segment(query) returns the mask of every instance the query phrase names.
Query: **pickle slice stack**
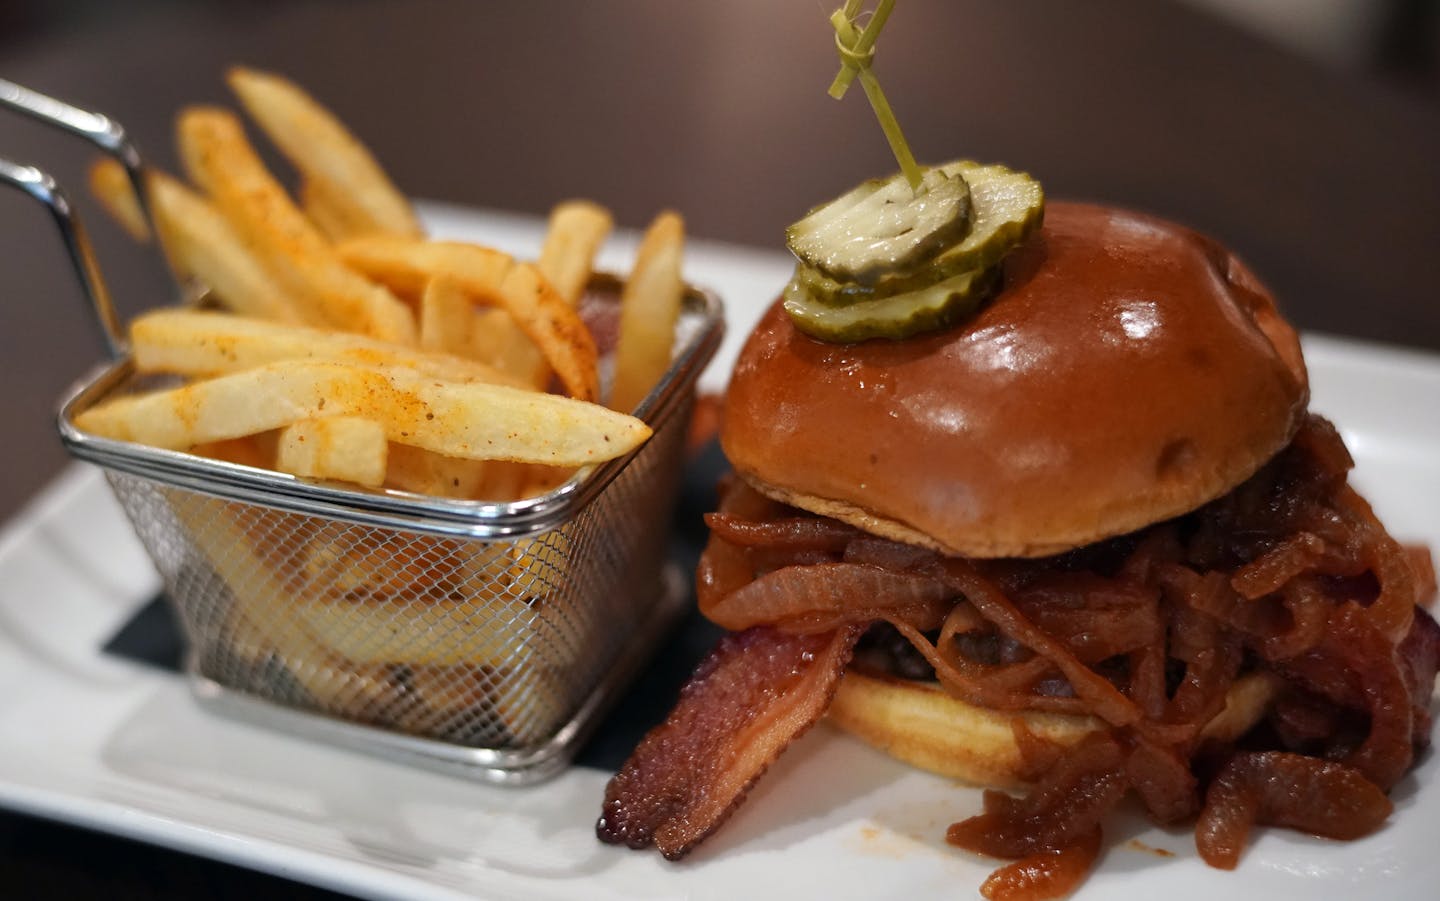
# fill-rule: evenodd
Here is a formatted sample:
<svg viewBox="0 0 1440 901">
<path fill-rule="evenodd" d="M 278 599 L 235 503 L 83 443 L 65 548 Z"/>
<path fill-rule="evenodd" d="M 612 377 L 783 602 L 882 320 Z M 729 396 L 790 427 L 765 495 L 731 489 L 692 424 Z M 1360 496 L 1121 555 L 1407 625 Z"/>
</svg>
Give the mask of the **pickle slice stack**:
<svg viewBox="0 0 1440 901">
<path fill-rule="evenodd" d="M 970 187 L 965 179 L 935 168 L 926 171 L 919 188 L 913 189 L 899 172 L 887 179 L 870 180 L 842 196 L 811 211 L 804 219 L 787 228 L 787 246 L 806 266 L 835 280 L 866 283 L 895 270 L 932 259 L 938 252 L 954 245 L 968 231 L 971 218 Z"/>
<path fill-rule="evenodd" d="M 971 314 L 998 287 L 1000 260 L 1042 223 L 1044 197 L 1038 181 L 1002 166 L 958 161 L 928 170 L 917 193 L 899 176 L 866 184 L 815 210 L 787 231 L 788 244 L 800 263 L 784 294 L 784 306 L 799 329 L 824 341 L 849 342 L 881 337 L 897 339 L 948 326 Z"/>
</svg>

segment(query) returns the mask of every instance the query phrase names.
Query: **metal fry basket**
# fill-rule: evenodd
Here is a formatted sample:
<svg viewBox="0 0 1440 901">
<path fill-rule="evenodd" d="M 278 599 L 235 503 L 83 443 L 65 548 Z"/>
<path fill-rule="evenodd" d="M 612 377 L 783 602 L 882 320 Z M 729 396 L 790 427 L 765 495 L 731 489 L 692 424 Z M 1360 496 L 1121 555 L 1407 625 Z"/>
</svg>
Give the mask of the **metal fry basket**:
<svg viewBox="0 0 1440 901">
<path fill-rule="evenodd" d="M 75 457 L 100 465 L 160 574 L 184 634 L 189 676 L 202 704 L 245 719 L 368 751 L 507 784 L 531 783 L 561 769 L 681 611 L 685 579 L 666 567 L 666 546 L 697 378 L 719 344 L 723 329 L 720 301 L 711 293 L 690 287 L 685 296 L 670 368 L 635 413 L 654 429 L 651 439 L 626 457 L 580 471 L 544 496 L 506 503 L 451 500 L 387 490 L 359 490 L 218 460 L 97 437 L 75 428 L 74 416 L 108 398 L 149 387 L 150 380 L 134 373 L 82 230 L 49 176 L 45 197 L 2 169 L 0 175 L 50 205 L 117 358 L 82 381 L 64 402 L 57 421 L 63 442 Z M 616 304 L 618 282 L 600 275 L 591 284 L 591 302 Z M 128 163 L 139 160 L 121 134 Z"/>
<path fill-rule="evenodd" d="M 565 764 L 598 715 L 643 661 L 683 604 L 683 579 L 664 568 L 671 513 L 680 478 L 695 381 L 721 336 L 720 304 L 713 295 L 693 290 L 687 295 L 674 363 L 638 412 L 655 434 L 631 456 L 579 473 L 543 497 L 501 504 L 332 487 L 249 467 L 87 435 L 73 425 L 74 416 L 101 400 L 134 389 L 137 379 L 125 359 L 85 381 L 60 410 L 59 431 L 71 454 L 100 465 L 162 577 L 188 643 L 187 665 L 200 698 L 224 711 L 358 747 L 469 770 L 494 781 L 527 783 Z"/>
</svg>

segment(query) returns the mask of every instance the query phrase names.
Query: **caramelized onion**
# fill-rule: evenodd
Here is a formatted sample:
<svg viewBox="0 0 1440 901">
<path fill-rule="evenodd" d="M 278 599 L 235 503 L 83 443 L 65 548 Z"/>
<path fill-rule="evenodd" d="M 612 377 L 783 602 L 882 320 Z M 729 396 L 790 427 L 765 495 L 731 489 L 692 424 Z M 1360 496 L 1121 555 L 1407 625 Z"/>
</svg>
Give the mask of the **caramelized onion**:
<svg viewBox="0 0 1440 901">
<path fill-rule="evenodd" d="M 722 512 L 705 514 L 704 519 L 712 534 L 724 541 L 743 547 L 764 547 L 784 551 L 817 551 L 837 553 L 843 552 L 848 544 L 863 533 L 854 527 L 834 519 L 813 517 L 795 517 L 759 522 Z"/>
<path fill-rule="evenodd" d="M 1281 825 L 1329 838 L 1354 839 L 1377 830 L 1394 808 L 1385 793 L 1358 771 L 1339 763 L 1283 752 L 1236 753 L 1210 784 L 1196 830 L 1197 850 L 1209 865 L 1223 869 L 1234 869 L 1254 823 Z"/>
<path fill-rule="evenodd" d="M 1085 877 L 1099 854 L 1103 832 L 1098 827 L 1072 844 L 1056 849 L 1037 852 L 996 870 L 985 880 L 980 889 L 981 895 L 991 901 L 1042 901 L 1063 897 L 1071 893 Z"/>
<path fill-rule="evenodd" d="M 1200 814 L 1195 840 L 1211 865 L 1233 868 L 1254 824 L 1279 824 L 1339 839 L 1368 834 L 1392 809 L 1385 795 L 1429 742 L 1430 700 L 1440 659 L 1440 627 L 1419 605 L 1436 589 L 1429 553 L 1397 544 L 1345 480 L 1352 461 L 1332 426 L 1312 416 L 1286 450 L 1233 492 L 1184 517 L 1049 559 L 971 561 L 900 544 L 770 501 L 741 483 L 727 488 L 698 575 L 701 610 L 722 626 L 748 630 L 725 640 L 688 685 L 670 719 L 650 734 L 611 784 L 599 829 L 605 840 L 655 846 L 676 858 L 719 824 L 778 752 L 822 712 L 862 629 L 889 622 L 914 667 L 923 658 L 947 693 L 976 706 L 1005 711 L 1047 711 L 1092 715 L 1109 725 L 1069 747 L 1047 742 L 1016 720 L 1015 735 L 1032 789 L 1024 798 L 987 792 L 983 814 L 949 827 L 948 841 L 973 851 L 1019 861 L 997 871 L 982 889 L 987 897 L 1031 901 L 1069 892 L 1098 854 L 1101 820 L 1132 791 L 1153 820 L 1168 824 Z M 1241 729 L 1209 730 L 1241 678 L 1255 675 L 1276 692 L 1243 753 L 1234 750 Z"/>
<path fill-rule="evenodd" d="M 938 565 L 939 572 L 952 587 L 1005 634 L 1052 661 L 1068 680 L 1076 695 L 1088 703 L 1092 713 L 1114 725 L 1134 724 L 1142 718 L 1140 710 L 1107 680 L 1085 665 L 1057 639 L 1047 634 L 1033 624 L 991 580 L 985 578 L 967 561 L 951 558 Z"/>
<path fill-rule="evenodd" d="M 1026 797 L 1018 798 L 994 790 L 984 792 L 984 813 L 949 826 L 947 842 L 994 858 L 1021 859 L 1038 852 L 1055 851 L 1074 844 L 1099 828 L 1101 820 L 1122 798 L 1127 787 L 1124 775 L 1124 753 L 1117 741 L 1107 733 L 1097 732 L 1086 736 L 1058 761 Z"/>
<path fill-rule="evenodd" d="M 1230 579 L 1231 586 L 1245 599 L 1252 600 L 1277 591 L 1294 577 L 1312 566 L 1324 554 L 1325 544 L 1316 534 L 1302 532 L 1287 538 L 1255 560 L 1239 569 Z"/>
<path fill-rule="evenodd" d="M 725 628 L 736 631 L 763 624 L 784 626 L 788 623 L 805 618 L 822 618 L 837 625 L 849 619 L 868 625 L 891 611 L 925 623 L 922 628 L 937 628 L 953 604 L 954 592 L 946 584 L 925 576 L 893 572 L 867 565 L 847 563 L 823 563 L 807 566 L 791 566 L 762 575 L 742 587 L 716 598 L 707 594 L 699 608 L 708 619 Z"/>
</svg>

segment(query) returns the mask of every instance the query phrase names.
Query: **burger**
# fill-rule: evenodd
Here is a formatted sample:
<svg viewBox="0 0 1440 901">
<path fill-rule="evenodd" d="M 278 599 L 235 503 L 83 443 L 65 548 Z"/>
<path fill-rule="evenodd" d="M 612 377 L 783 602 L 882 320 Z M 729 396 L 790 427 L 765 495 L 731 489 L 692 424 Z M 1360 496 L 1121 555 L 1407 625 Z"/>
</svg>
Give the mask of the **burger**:
<svg viewBox="0 0 1440 901">
<path fill-rule="evenodd" d="M 943 219 L 876 226 L 874 195 L 893 191 L 887 183 L 814 212 L 790 238 L 801 264 L 784 297 L 764 315 L 740 353 L 725 400 L 720 442 L 732 466 L 696 578 L 701 613 L 729 631 L 688 682 L 668 719 L 648 734 L 609 785 L 597 829 L 601 839 L 681 857 L 720 826 L 786 744 L 823 717 L 905 762 L 990 788 L 981 814 L 948 828 L 951 844 L 1012 862 L 981 887 L 992 898 L 1049 898 L 1072 890 L 1100 852 L 1105 816 L 1130 796 L 1158 823 L 1195 822 L 1198 853 L 1214 867 L 1235 867 L 1252 826 L 1271 823 L 1342 839 L 1376 830 L 1393 809 L 1387 794 L 1428 744 L 1440 629 L 1422 606 L 1436 589 L 1428 553 L 1395 542 L 1346 479 L 1352 460 L 1334 427 L 1308 410 L 1308 381 L 1298 338 L 1256 276 L 1220 244 L 1166 220 L 1101 206 L 1022 199 L 1023 212 L 1000 211 L 989 177 L 971 163 L 931 171 L 969 179 L 967 227 Z M 864 248 L 844 247 L 859 215 L 869 217 Z M 864 256 L 891 240 L 882 266 Z"/>
</svg>

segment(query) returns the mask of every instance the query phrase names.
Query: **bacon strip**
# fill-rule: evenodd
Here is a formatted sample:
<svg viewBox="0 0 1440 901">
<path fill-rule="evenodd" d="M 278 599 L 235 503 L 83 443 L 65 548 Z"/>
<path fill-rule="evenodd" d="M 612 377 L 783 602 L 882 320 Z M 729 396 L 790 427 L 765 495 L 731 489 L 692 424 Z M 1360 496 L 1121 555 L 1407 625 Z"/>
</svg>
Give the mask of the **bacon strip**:
<svg viewBox="0 0 1440 901">
<path fill-rule="evenodd" d="M 807 731 L 826 711 L 863 628 L 857 624 L 827 634 L 789 635 L 764 627 L 726 636 L 687 683 L 668 719 L 646 736 L 608 786 L 596 832 L 602 841 L 642 848 L 653 844 L 667 859 L 678 860 L 725 821 L 758 778 L 795 738 Z"/>
</svg>

